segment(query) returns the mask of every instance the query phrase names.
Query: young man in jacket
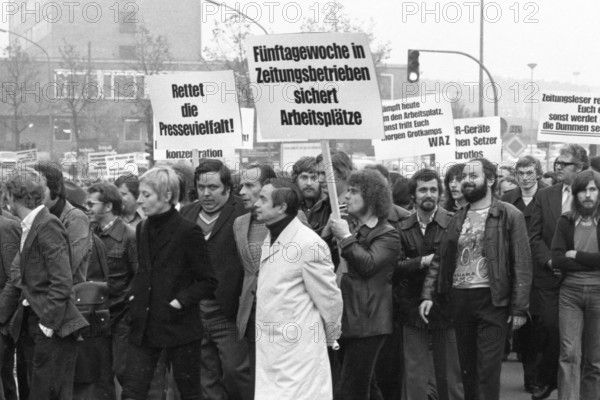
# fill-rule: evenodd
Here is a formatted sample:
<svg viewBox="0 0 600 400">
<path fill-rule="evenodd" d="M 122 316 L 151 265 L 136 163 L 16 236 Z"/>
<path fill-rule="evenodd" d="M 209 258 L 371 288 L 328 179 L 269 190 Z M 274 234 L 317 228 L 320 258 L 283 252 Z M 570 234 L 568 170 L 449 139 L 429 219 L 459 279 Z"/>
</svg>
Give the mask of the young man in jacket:
<svg viewBox="0 0 600 400">
<path fill-rule="evenodd" d="M 454 319 L 466 400 L 498 400 L 500 391 L 500 376 L 508 320 L 513 329 L 518 329 L 525 323 L 528 310 L 531 281 L 531 257 L 523 215 L 513 206 L 493 198 L 496 181 L 496 166 L 483 157 L 466 163 L 461 189 L 469 204 L 454 215 L 433 259 L 423 286 L 422 295 L 423 301 L 418 309 L 425 323 L 431 310 L 434 293 L 449 295 Z"/>
<path fill-rule="evenodd" d="M 563 213 L 559 219 L 551 247 L 553 267 L 561 269 L 563 278 L 560 283 L 559 300 L 559 318 L 560 348 L 558 382 L 558 400 L 576 399 L 589 400 L 600 398 L 600 337 L 598 333 L 600 326 L 600 228 L 598 224 L 600 217 L 600 174 L 590 169 L 577 174 L 572 183 L 573 201 L 569 212 Z"/>
<path fill-rule="evenodd" d="M 428 318 L 430 323 L 424 324 L 419 315 L 419 307 L 423 283 L 429 267 L 451 218 L 451 214 L 437 204 L 443 189 L 441 180 L 435 170 L 421 169 L 412 176 L 409 182 L 409 189 L 417 211 L 400 223 L 401 256 L 394 273 L 395 292 L 399 306 L 397 314 L 403 325 L 404 392 L 407 399 L 424 399 L 428 397 L 429 383 L 433 376 L 436 384 L 437 393 L 440 400 L 462 400 L 464 395 L 454 329 L 448 314 L 445 302 L 437 301 Z M 429 347 L 431 341 L 433 348 L 433 365 L 431 361 Z"/>
<path fill-rule="evenodd" d="M 547 187 L 545 183 L 541 182 L 542 173 L 543 173 L 541 164 L 539 160 L 530 155 L 525 155 L 517 160 L 515 167 L 516 173 L 516 179 L 519 187 L 504 194 L 501 199 L 505 202 L 512 204 L 523 213 L 529 235 L 531 233 L 530 228 L 532 216 L 535 204 L 535 197 L 542 188 Z M 540 322 L 537 319 L 529 318 L 524 326 L 513 334 L 513 348 L 516 348 L 521 361 L 523 365 L 525 390 L 530 393 L 535 393 L 538 389 L 536 382 L 537 376 L 537 368 L 539 363 L 538 350 L 538 342 L 535 334 L 536 324 Z"/>
<path fill-rule="evenodd" d="M 22 234 L 18 253 L 11 267 L 11 278 L 0 295 L 0 323 L 5 332 L 9 331 L 14 339 L 23 341 L 27 352 L 26 363 L 29 380 L 29 399 L 48 398 L 67 400 L 72 399 L 76 351 L 75 333 L 88 324 L 76 308 L 72 295 L 73 280 L 67 232 L 58 218 L 51 214 L 43 203 L 47 188 L 40 176 L 32 173 L 12 176 L 6 185 L 6 196 L 11 208 L 21 220 Z"/>
</svg>

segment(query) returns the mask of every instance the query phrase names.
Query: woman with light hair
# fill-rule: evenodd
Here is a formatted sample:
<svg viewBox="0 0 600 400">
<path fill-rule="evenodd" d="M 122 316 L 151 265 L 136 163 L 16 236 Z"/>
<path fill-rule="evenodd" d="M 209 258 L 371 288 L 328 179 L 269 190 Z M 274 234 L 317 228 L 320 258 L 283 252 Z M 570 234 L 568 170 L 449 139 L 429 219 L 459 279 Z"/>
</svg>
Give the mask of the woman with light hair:
<svg viewBox="0 0 600 400">
<path fill-rule="evenodd" d="M 166 350 L 167 362 L 172 365 L 174 377 L 182 399 L 201 400 L 200 379 L 200 344 L 202 337 L 202 329 L 198 305 L 201 299 L 213 297 L 216 284 L 202 231 L 196 224 L 181 217 L 175 207 L 179 199 L 179 178 L 171 167 L 158 167 L 150 170 L 141 176 L 138 201 L 147 218 L 138 224 L 136 228 L 139 268 L 133 280 L 129 300 L 130 331 L 126 373 L 124 381 L 122 398 L 140 400 L 147 398 L 149 388 L 162 350 Z"/>
</svg>

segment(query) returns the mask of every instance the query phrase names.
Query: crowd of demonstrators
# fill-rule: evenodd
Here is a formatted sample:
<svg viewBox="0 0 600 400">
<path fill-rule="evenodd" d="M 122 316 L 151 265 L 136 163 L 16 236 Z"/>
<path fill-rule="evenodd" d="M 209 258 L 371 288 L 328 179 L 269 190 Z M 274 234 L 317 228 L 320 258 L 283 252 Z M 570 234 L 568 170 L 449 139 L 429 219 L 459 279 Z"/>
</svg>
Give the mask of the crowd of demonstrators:
<svg viewBox="0 0 600 400">
<path fill-rule="evenodd" d="M 600 327 L 596 309 L 600 259 L 598 228 L 600 175 L 592 170 L 599 163 L 579 145 L 563 145 L 546 184 L 539 160 L 525 155 L 512 166 L 500 166 L 482 158 L 450 166 L 442 179 L 434 169 L 422 169 L 407 178 L 374 164 L 357 171 L 347 153 L 333 150 L 329 166 L 323 156 L 299 158 L 288 175 L 267 165 L 246 164 L 235 174 L 220 160 L 202 159 L 193 171 L 187 166 L 155 167 L 141 176 L 123 175 L 113 183 L 98 182 L 83 188 L 63 179 L 60 168 L 45 162 L 2 183 L 4 207 L 0 220 L 0 399 L 217 399 L 278 399 L 390 400 L 435 399 L 498 400 L 501 368 L 507 339 L 514 330 L 513 345 L 522 362 L 525 388 L 535 400 L 547 398 L 558 387 L 559 399 L 597 399 L 600 392 L 600 371 L 595 331 Z M 327 182 L 333 179 L 341 218 L 334 218 Z M 97 300 L 102 286 L 106 286 L 105 301 Z"/>
</svg>

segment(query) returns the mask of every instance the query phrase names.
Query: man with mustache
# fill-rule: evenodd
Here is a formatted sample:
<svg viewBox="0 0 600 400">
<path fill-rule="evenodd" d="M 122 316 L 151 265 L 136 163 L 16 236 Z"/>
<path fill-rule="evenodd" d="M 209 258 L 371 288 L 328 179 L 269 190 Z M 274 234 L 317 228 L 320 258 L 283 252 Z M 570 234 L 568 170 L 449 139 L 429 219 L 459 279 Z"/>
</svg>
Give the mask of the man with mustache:
<svg viewBox="0 0 600 400">
<path fill-rule="evenodd" d="M 514 206 L 497 200 L 493 196 L 497 178 L 497 166 L 484 158 L 476 158 L 467 163 L 463 172 L 462 191 L 469 205 L 457 211 L 448 224 L 447 232 L 433 258 L 423 285 L 421 297 L 423 301 L 419 307 L 420 316 L 427 324 L 435 293 L 449 297 L 451 313 L 454 317 L 458 351 L 463 377 L 465 400 L 499 400 L 501 368 L 508 322 L 516 330 L 525 323 L 529 305 L 529 295 L 531 283 L 531 256 L 524 217 Z"/>
<path fill-rule="evenodd" d="M 302 157 L 292 166 L 292 178 L 302 195 L 301 209 L 305 214 L 308 220 L 309 225 L 316 233 L 320 235 L 328 220 L 331 213 L 331 209 L 328 196 L 325 192 L 321 190 L 318 174 L 317 162 L 315 157 Z"/>
<path fill-rule="evenodd" d="M 539 390 L 533 393 L 532 399 L 537 400 L 548 398 L 557 387 L 559 352 L 558 305 L 560 280 L 560 272 L 552 263 L 552 255 L 550 249 L 558 221 L 561 214 L 570 210 L 573 197 L 571 193 L 570 185 L 577 173 L 589 167 L 589 159 L 586 151 L 582 146 L 575 144 L 565 144 L 559 151 L 559 155 L 553 164 L 559 183 L 539 191 L 535 198 L 530 227 L 530 241 L 534 265 L 534 274 L 531 298 L 531 313 L 540 320 L 536 332 L 542 356 L 537 373 L 536 382 L 539 386 Z"/>
<path fill-rule="evenodd" d="M 436 303 L 428 317 L 429 323 L 425 324 L 419 316 L 419 307 L 421 296 L 421 290 L 426 274 L 451 218 L 451 214 L 443 208 L 437 205 L 442 191 L 442 182 L 435 170 L 423 169 L 415 173 L 409 181 L 409 190 L 416 206 L 416 211 L 400 223 L 401 255 L 393 276 L 394 291 L 398 298 L 398 319 L 403 322 L 402 332 L 405 392 L 408 399 L 424 399 L 428 397 L 429 382 L 431 377 L 435 376 L 436 389 L 440 400 L 463 400 L 462 382 L 454 330 L 448 317 L 446 304 Z M 429 345 L 431 341 L 433 352 L 433 365 L 430 359 Z"/>
</svg>

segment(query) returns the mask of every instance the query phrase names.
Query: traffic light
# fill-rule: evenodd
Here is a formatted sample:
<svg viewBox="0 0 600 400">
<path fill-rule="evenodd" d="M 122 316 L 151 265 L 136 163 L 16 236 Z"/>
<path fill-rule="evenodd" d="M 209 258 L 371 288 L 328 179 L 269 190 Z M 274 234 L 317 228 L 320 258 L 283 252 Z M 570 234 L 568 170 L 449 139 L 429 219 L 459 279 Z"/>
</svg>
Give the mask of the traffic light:
<svg viewBox="0 0 600 400">
<path fill-rule="evenodd" d="M 407 78 L 408 82 L 413 83 L 418 82 L 419 78 L 419 57 L 420 53 L 416 50 L 408 50 L 407 73 Z"/>
</svg>

